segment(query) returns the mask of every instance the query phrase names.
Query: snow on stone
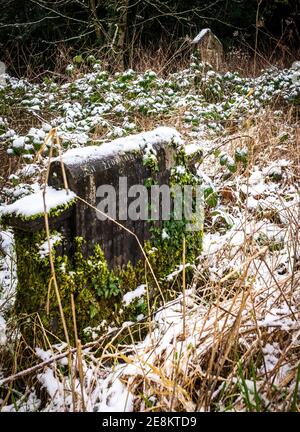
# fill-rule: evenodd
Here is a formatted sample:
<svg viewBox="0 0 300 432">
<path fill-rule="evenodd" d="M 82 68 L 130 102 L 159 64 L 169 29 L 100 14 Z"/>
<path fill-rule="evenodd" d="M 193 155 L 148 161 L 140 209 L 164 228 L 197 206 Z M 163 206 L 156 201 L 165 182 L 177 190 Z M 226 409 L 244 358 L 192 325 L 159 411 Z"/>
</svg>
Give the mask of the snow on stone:
<svg viewBox="0 0 300 432">
<path fill-rule="evenodd" d="M 204 36 L 211 31 L 209 28 L 205 28 L 201 30 L 197 36 L 193 39 L 192 43 L 194 44 L 199 43 Z"/>
<path fill-rule="evenodd" d="M 98 125 L 105 128 L 105 137 L 127 134 L 127 123 L 134 118 L 130 115 L 123 124 L 113 124 L 108 113 L 115 111 L 122 113 L 122 106 L 127 106 L 132 115 L 139 107 L 152 110 L 153 114 L 165 111 L 168 103 L 176 110 L 181 107 L 186 111 L 184 128 L 193 142 L 186 147 L 186 154 L 192 154 L 199 149 L 199 143 L 207 156 L 198 174 L 203 178 L 203 183 L 211 185 L 217 192 L 228 186 L 250 211 L 244 214 L 239 201 L 225 208 L 235 224 L 224 232 L 218 232 L 218 227 L 205 226 L 203 251 L 197 261 L 197 271 L 203 274 L 208 270 L 209 283 L 216 282 L 231 269 L 246 269 L 240 265 L 266 242 L 280 243 L 283 249 L 267 252 L 265 256 L 254 259 L 247 268 L 246 284 L 251 283 L 251 296 L 245 302 L 238 341 L 247 350 L 258 341 L 257 326 L 270 335 L 262 349 L 265 364 L 268 374 L 276 376 L 275 385 L 294 367 L 285 362 L 280 367 L 281 348 L 277 341 L 279 331 L 286 331 L 288 343 L 299 349 L 299 324 L 293 318 L 292 311 L 298 318 L 299 286 L 295 285 L 291 296 L 284 278 L 289 278 L 295 268 L 295 259 L 299 260 L 300 254 L 293 244 L 293 232 L 299 219 L 299 196 L 296 181 L 287 187 L 280 181 L 271 178 L 283 176 L 284 180 L 288 178 L 290 162 L 283 159 L 264 166 L 253 167 L 250 178 L 236 173 L 233 179 L 225 180 L 220 167 L 215 158 L 209 156 L 216 147 L 216 141 L 203 141 L 223 131 L 222 122 L 232 116 L 240 123 L 245 115 L 258 115 L 263 112 L 263 104 L 279 94 L 286 100 L 299 94 L 298 87 L 291 82 L 296 71 L 267 71 L 260 77 L 253 79 L 234 77 L 228 71 L 226 79 L 231 79 L 243 89 L 243 95 L 236 91 L 230 92 L 230 100 L 204 104 L 201 94 L 192 94 L 189 86 L 194 80 L 191 70 L 187 70 L 174 75 L 176 83 L 183 93 L 163 88 L 163 93 L 156 98 L 157 88 L 145 96 L 138 82 L 142 75 L 127 88 L 140 96 L 129 101 L 112 86 L 104 95 L 105 103 L 90 103 L 93 82 L 101 92 L 101 87 L 96 74 L 89 74 L 75 81 L 75 99 L 87 100 L 80 105 L 67 103 L 62 111 L 63 101 L 72 100 L 67 93 L 58 94 L 60 101 L 56 103 L 54 94 L 42 94 L 55 112 L 65 111 L 63 116 L 53 120 L 53 126 L 58 126 L 58 133 L 67 146 L 87 144 L 94 127 Z M 160 385 L 162 393 L 166 390 L 161 376 L 172 379 L 175 369 L 179 376 L 184 376 L 191 365 L 191 346 L 196 364 L 206 373 L 206 363 L 219 332 L 230 332 L 234 325 L 242 300 L 238 292 L 233 304 L 230 299 L 221 302 L 222 310 L 204 302 L 198 290 L 188 295 L 187 302 L 186 339 L 182 341 L 182 294 L 155 314 L 152 331 L 142 341 L 135 344 L 129 355 L 131 363 L 105 367 L 86 362 L 87 351 L 83 353 L 84 393 L 88 411 L 129 411 L 133 409 L 133 396 L 128 389 L 137 397 L 143 383 L 145 391 L 144 397 L 150 400 L 154 388 Z M 122 138 L 102 145 L 67 151 L 63 157 L 75 161 L 142 148 L 151 154 L 153 131 L 131 137 Z M 61 411 L 72 410 L 71 386 L 67 376 L 58 373 L 54 365 L 40 373 L 39 380 L 52 399 L 43 404 L 44 411 Z M 9 141 L 13 147 L 25 148 L 28 142 L 11 129 L 7 129 L 0 138 Z M 9 286 L 12 282 L 11 270 L 12 262 L 5 256 L 5 264 L 0 271 L 0 288 Z M 34 410 L 35 397 L 33 391 L 14 403 L 19 410 Z M 279 223 L 257 219 L 256 211 L 272 210 L 279 219 Z M 11 88 L 24 88 L 28 93 L 31 86 L 26 82 L 9 78 Z M 212 89 L 218 92 L 218 80 L 223 77 L 211 70 L 203 80 L 217 80 Z M 138 287 L 135 291 L 125 294 L 123 301 L 128 304 L 136 298 L 139 290 L 144 293 L 145 289 Z M 23 183 L 13 189 L 12 200 L 20 193 L 29 193 Z M 6 341 L 4 316 L 0 320 L 0 341 Z M 220 121 L 201 121 L 217 112 L 220 116 Z M 28 105 L 40 105 L 39 99 L 28 95 Z M 50 357 L 52 353 L 36 350 L 37 354 L 42 360 Z M 32 130 L 32 138 L 41 141 L 43 134 Z M 247 384 L 252 402 L 253 381 L 247 380 Z M 170 280 L 183 270 L 181 266 L 168 276 Z M 245 98 L 244 94 L 256 87 L 253 97 Z M 75 378 L 75 390 L 80 396 L 80 382 Z M 195 39 L 204 37 L 209 29 L 203 29 Z M 182 351 L 182 358 L 174 365 L 175 356 Z M 70 83 L 66 83 L 59 91 L 63 92 L 70 88 Z M 7 405 L 2 411 L 15 410 L 14 405 Z M 291 310 L 283 298 L 283 291 L 291 304 Z M 10 247 L 3 242 L 2 249 L 9 253 Z M 23 399 L 32 400 L 28 407 L 22 404 Z M 240 383 L 240 377 L 232 376 L 232 382 Z M 284 275 L 278 274 L 279 265 L 286 271 Z M 257 319 L 254 323 L 252 310 L 255 306 Z M 30 197 L 27 208 L 36 205 Z M 250 244 L 246 258 L 243 246 Z M 2 311 L 2 293 L 0 289 L 0 316 Z M 281 90 L 273 90 L 277 79 Z M 223 314 L 223 310 L 232 310 L 233 314 Z M 194 125 L 192 121 L 200 119 L 200 125 Z M 159 128 L 159 130 L 174 130 L 169 128 Z M 44 211 L 42 198 L 40 210 Z M 276 285 L 283 280 L 286 285 Z M 168 131 L 166 141 L 172 135 Z M 47 132 L 51 126 L 42 129 Z M 138 379 L 138 387 L 133 387 Z M 265 397 L 258 389 L 260 397 Z M 266 374 L 262 367 L 261 375 Z M 169 102 L 168 95 L 173 95 Z M 108 118 L 101 117 L 108 114 Z"/>
<path fill-rule="evenodd" d="M 123 297 L 123 302 L 126 307 L 134 300 L 141 297 L 145 294 L 146 290 L 146 286 L 147 285 L 143 284 L 139 286 L 133 291 L 127 292 Z"/>
<path fill-rule="evenodd" d="M 151 131 L 116 139 L 108 143 L 105 143 L 99 146 L 90 146 L 82 148 L 69 149 L 63 156 L 63 162 L 69 165 L 98 158 L 136 150 L 142 149 L 148 145 L 163 144 L 168 144 L 172 142 L 179 145 L 183 143 L 179 133 L 175 129 L 167 127 L 159 127 Z"/>
<path fill-rule="evenodd" d="M 7 214 L 14 214 L 18 216 L 25 217 L 30 217 L 39 214 L 43 214 L 44 212 L 43 190 L 40 190 L 39 192 L 26 196 L 20 199 L 14 203 L 9 205 L 0 207 L 0 214 L 6 215 Z M 48 212 L 52 209 L 54 209 L 60 206 L 66 205 L 76 197 L 75 193 L 71 191 L 57 190 L 52 187 L 48 186 L 46 189 L 46 209 Z"/>
<path fill-rule="evenodd" d="M 26 137 L 22 136 L 17 138 L 16 139 L 12 141 L 14 142 L 12 144 L 14 148 L 24 148 L 26 140 Z"/>
</svg>

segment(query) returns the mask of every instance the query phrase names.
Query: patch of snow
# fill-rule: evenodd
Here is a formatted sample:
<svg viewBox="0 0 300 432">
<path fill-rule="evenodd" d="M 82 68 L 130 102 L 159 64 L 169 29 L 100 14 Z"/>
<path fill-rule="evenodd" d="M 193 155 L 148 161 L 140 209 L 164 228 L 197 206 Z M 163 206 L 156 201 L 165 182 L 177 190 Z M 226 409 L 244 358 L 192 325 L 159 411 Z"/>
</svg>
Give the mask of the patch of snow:
<svg viewBox="0 0 300 432">
<path fill-rule="evenodd" d="M 185 266 L 181 265 L 179 265 L 177 269 L 168 275 L 166 278 L 167 281 L 172 281 L 176 276 L 182 272 L 184 268 L 187 268 L 191 266 L 191 264 L 187 262 Z"/>
<path fill-rule="evenodd" d="M 128 292 L 124 295 L 122 300 L 124 304 L 126 307 L 131 303 L 137 298 L 139 298 L 145 295 L 146 290 L 146 286 L 147 285 L 143 284 L 139 286 L 133 291 Z"/>
<path fill-rule="evenodd" d="M 49 254 L 50 253 L 49 248 L 48 240 L 44 241 L 39 247 L 39 251 L 38 252 L 41 259 L 45 259 Z M 52 251 L 53 246 L 54 246 L 61 242 L 62 238 L 61 234 L 57 234 L 50 237 L 50 247 Z"/>
<path fill-rule="evenodd" d="M 50 360 L 53 356 L 53 354 L 50 350 L 46 351 L 45 351 L 38 347 L 36 347 L 35 350 L 37 355 L 42 361 L 46 361 Z"/>
<path fill-rule="evenodd" d="M 251 196 L 248 196 L 247 199 L 246 204 L 248 209 L 251 210 L 255 210 L 257 209 L 259 204 L 259 200 L 257 200 Z"/>
<path fill-rule="evenodd" d="M 184 174 L 186 172 L 186 168 L 185 167 L 181 165 L 177 165 L 175 169 L 177 174 Z"/>
<path fill-rule="evenodd" d="M 28 397 L 26 393 L 18 400 L 15 400 L 14 403 L 13 403 L 9 405 L 1 406 L 1 412 L 37 412 L 41 404 L 41 400 L 39 399 L 38 398 L 35 391 L 33 391 L 28 394 Z M 1 405 L 1 401 L 0 399 L 0 403 Z"/>
<path fill-rule="evenodd" d="M 161 234 L 162 240 L 165 240 L 170 238 L 170 237 L 166 230 L 164 229 L 163 229 Z"/>
<path fill-rule="evenodd" d="M 1 248 L 5 255 L 3 258 L 0 254 L 0 316 L 5 312 L 9 310 L 13 305 L 15 296 L 17 281 L 14 248 L 14 241 L 13 234 L 9 231 L 0 231 L 0 244 Z M 5 318 L 2 315 L 2 320 Z"/>
<path fill-rule="evenodd" d="M 108 377 L 101 385 L 101 392 L 99 396 L 100 402 L 95 405 L 95 410 L 99 412 L 131 412 L 133 409 L 133 404 L 134 398 L 125 385 L 117 378 Z"/>
<path fill-rule="evenodd" d="M 59 394 L 63 394 L 63 385 L 56 379 L 55 379 L 53 370 L 49 368 L 46 368 L 44 372 L 38 375 L 38 379 L 42 385 L 42 387 L 46 389 L 50 397 L 53 399 L 56 397 L 56 400 L 59 404 L 59 397 L 58 399 Z"/>
<path fill-rule="evenodd" d="M 26 137 L 22 136 L 17 138 L 16 139 L 12 141 L 14 142 L 12 144 L 14 148 L 24 148 L 26 140 Z"/>
</svg>

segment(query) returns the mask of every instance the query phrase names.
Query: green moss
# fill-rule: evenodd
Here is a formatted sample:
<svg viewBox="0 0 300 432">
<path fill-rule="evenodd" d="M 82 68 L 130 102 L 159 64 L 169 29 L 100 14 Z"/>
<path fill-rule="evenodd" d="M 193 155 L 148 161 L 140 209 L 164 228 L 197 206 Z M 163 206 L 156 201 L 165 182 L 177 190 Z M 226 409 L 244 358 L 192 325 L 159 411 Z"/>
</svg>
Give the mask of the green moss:
<svg viewBox="0 0 300 432">
<path fill-rule="evenodd" d="M 99 324 L 99 319 L 110 318 L 110 312 L 114 306 L 115 299 L 120 293 L 116 276 L 109 270 L 101 248 L 97 244 L 94 255 L 84 260 L 81 250 L 83 240 L 78 238 L 75 242 L 76 251 L 72 262 L 66 255 L 60 256 L 55 254 L 55 249 L 52 250 L 59 291 L 70 338 L 72 339 L 73 329 L 71 303 L 71 294 L 74 294 L 77 321 L 80 330 L 88 325 Z M 23 313 L 27 315 L 38 313 L 45 328 L 53 333 L 58 337 L 64 339 L 57 299 L 54 286 L 50 284 L 51 275 L 49 261 L 49 257 L 41 258 L 39 252 L 39 245 L 47 239 L 45 231 L 34 233 L 27 233 L 16 231 L 15 236 L 17 255 L 18 288 L 15 309 L 18 314 Z M 32 339 L 32 328 L 25 332 L 28 338 Z M 47 313 L 47 303 L 49 307 L 49 313 Z"/>
<path fill-rule="evenodd" d="M 110 270 L 100 246 L 96 245 L 92 256 L 85 259 L 82 253 L 83 238 L 76 238 L 74 258 L 70 260 L 66 255 L 60 256 L 53 251 L 56 275 L 61 299 L 70 339 L 73 340 L 73 327 L 70 295 L 74 295 L 77 321 L 80 337 L 84 339 L 85 335 L 83 331 L 85 327 L 95 327 L 105 320 L 110 326 L 120 326 L 125 321 L 134 321 L 138 315 L 153 312 L 162 302 L 161 295 L 149 270 L 145 273 L 145 264 L 141 259 L 135 267 L 130 263 L 123 267 Z M 51 277 L 49 257 L 41 258 L 39 252 L 39 245 L 46 240 L 46 232 L 28 233 L 17 231 L 15 235 L 18 261 L 17 268 L 19 282 L 15 309 L 18 314 L 24 313 L 28 315 L 38 313 L 45 329 L 64 340 L 64 337 L 54 286 L 49 285 Z M 165 299 L 172 299 L 181 289 L 181 278 L 175 281 L 166 282 L 166 276 L 182 263 L 182 244 L 183 230 L 179 236 L 178 231 L 172 235 L 171 240 L 167 241 L 157 237 L 153 233 L 152 242 L 145 243 L 145 249 L 154 272 L 162 287 Z M 125 293 L 133 290 L 142 283 L 148 283 L 149 298 L 134 302 L 126 309 L 122 303 L 122 299 Z M 187 260 L 192 262 L 199 252 L 200 242 L 197 247 L 191 233 L 187 237 Z M 33 340 L 32 327 L 27 325 L 25 335 L 28 341 Z M 148 299 L 152 307 L 148 310 Z M 47 311 L 47 302 L 49 306 L 49 315 Z M 199 242 L 202 236 L 197 236 Z"/>
<path fill-rule="evenodd" d="M 46 328 L 55 331 L 59 325 L 59 321 L 57 303 L 53 304 L 52 289 L 50 289 L 49 303 L 51 310 L 51 314 L 47 318 L 46 310 L 48 286 L 50 279 L 50 273 L 49 260 L 40 260 L 38 245 L 45 241 L 46 235 L 44 231 L 32 233 L 22 232 L 16 229 L 15 234 L 15 241 L 17 256 L 17 264 L 18 286 L 15 307 L 17 314 L 24 313 L 27 315 L 38 313 L 42 319 L 42 321 Z M 26 326 L 27 329 L 26 336 L 30 336 L 28 332 L 32 332 L 32 328 Z"/>
</svg>

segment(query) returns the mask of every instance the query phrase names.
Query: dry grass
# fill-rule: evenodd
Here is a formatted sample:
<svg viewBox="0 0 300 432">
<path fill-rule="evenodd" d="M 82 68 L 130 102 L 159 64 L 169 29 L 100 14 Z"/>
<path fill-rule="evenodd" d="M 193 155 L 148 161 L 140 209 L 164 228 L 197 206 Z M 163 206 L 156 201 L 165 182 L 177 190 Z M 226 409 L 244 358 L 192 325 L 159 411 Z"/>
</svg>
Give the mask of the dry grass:
<svg viewBox="0 0 300 432">
<path fill-rule="evenodd" d="M 106 45 L 93 49 L 85 47 L 76 50 L 70 45 L 63 43 L 58 44 L 55 49 L 48 50 L 35 57 L 21 51 L 18 52 L 19 64 L 14 61 L 15 53 L 5 52 L 5 62 L 10 73 L 15 76 L 19 76 L 22 70 L 22 77 L 26 77 L 30 82 L 39 82 L 49 75 L 59 82 L 63 82 L 69 79 L 66 73 L 66 67 L 73 62 L 74 56 L 79 55 L 84 59 L 91 55 L 100 60 L 104 68 L 112 73 L 130 68 L 140 72 L 147 70 L 152 70 L 164 76 L 185 68 L 189 65 L 191 55 L 193 51 L 192 39 L 187 36 L 178 40 L 162 39 L 158 45 L 146 47 L 133 41 L 123 53 L 125 61 L 120 61 L 120 55 L 111 51 L 111 47 Z M 283 44 L 281 40 L 269 35 L 272 40 L 269 45 L 264 47 L 264 51 L 253 48 L 245 40 L 237 38 L 232 46 L 225 51 L 225 60 L 223 66 L 224 71 L 236 71 L 247 77 L 259 75 L 261 70 L 276 66 L 281 69 L 290 67 L 293 62 L 299 59 L 300 53 L 298 47 L 293 46 L 289 47 Z M 83 62 L 78 68 L 78 76 L 89 71 L 89 65 Z M 43 59 L 46 53 L 48 63 L 53 65 L 51 70 L 45 69 Z"/>
</svg>

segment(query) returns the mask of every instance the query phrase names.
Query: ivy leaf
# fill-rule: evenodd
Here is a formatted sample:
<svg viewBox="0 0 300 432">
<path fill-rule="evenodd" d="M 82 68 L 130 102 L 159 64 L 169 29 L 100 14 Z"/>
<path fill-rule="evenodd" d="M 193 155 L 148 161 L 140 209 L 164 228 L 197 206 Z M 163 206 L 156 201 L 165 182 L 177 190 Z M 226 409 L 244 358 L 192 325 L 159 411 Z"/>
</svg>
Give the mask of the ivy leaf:
<svg viewBox="0 0 300 432">
<path fill-rule="evenodd" d="M 248 150 L 246 147 L 242 149 L 236 149 L 235 154 L 235 161 L 238 162 L 242 162 L 245 166 L 248 162 Z"/>
<path fill-rule="evenodd" d="M 90 307 L 90 312 L 89 310 L 90 316 L 91 320 L 92 319 L 96 316 L 98 312 L 98 308 L 94 305 L 92 304 Z"/>
<path fill-rule="evenodd" d="M 209 185 L 204 190 L 204 195 L 205 201 L 208 206 L 212 208 L 217 206 L 218 202 L 218 196 L 216 192 L 213 188 L 213 187 Z"/>
</svg>

